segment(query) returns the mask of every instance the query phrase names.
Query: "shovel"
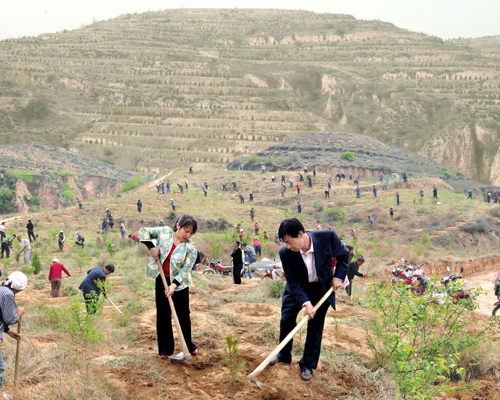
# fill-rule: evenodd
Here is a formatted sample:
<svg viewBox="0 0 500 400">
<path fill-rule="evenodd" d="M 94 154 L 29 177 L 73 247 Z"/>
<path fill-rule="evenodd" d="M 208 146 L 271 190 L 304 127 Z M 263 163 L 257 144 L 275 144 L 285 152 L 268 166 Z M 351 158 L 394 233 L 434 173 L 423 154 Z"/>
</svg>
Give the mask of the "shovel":
<svg viewBox="0 0 500 400">
<path fill-rule="evenodd" d="M 109 301 L 115 308 L 120 314 L 123 314 L 120 310 L 112 301 L 108 296 L 107 298 Z"/>
<path fill-rule="evenodd" d="M 272 359 L 276 357 L 279 353 L 293 337 L 298 330 L 309 320 L 309 315 L 306 315 L 300 322 L 286 337 L 270 355 L 247 377 L 252 383 L 256 384 L 259 388 L 263 389 L 263 384 L 255 380 L 255 379 L 267 366 Z M 330 288 L 320 300 L 314 307 L 315 312 L 327 299 L 331 294 L 334 288 Z"/>
<path fill-rule="evenodd" d="M 170 357 L 171 359 L 176 360 L 188 360 L 192 357 L 187 347 L 177 315 L 175 309 L 173 301 L 171 296 L 169 296 L 168 299 L 171 311 L 179 338 L 181 343 L 181 349 L 182 351 L 178 354 Z M 159 268 L 160 274 L 162 280 L 164 285 L 165 291 L 168 291 L 168 285 L 164 274 L 163 267 L 161 264 L 159 254 L 156 260 Z"/>
<path fill-rule="evenodd" d="M 14 383 L 16 390 L 17 391 L 19 383 L 18 377 L 19 373 L 19 369 L 20 351 L 21 340 L 19 339 L 17 342 L 16 356 L 15 363 L 15 370 Z M 18 325 L 18 333 L 21 334 L 21 321 L 22 317 L 20 315 Z"/>
</svg>

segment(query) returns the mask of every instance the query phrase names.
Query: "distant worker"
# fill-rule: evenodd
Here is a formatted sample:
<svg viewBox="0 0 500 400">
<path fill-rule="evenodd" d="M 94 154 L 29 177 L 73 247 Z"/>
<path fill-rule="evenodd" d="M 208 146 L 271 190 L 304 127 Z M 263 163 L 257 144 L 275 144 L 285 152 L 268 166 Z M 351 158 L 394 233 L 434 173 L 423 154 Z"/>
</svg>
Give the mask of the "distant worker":
<svg viewBox="0 0 500 400">
<path fill-rule="evenodd" d="M 138 235 L 130 234 L 129 233 L 129 238 L 132 242 L 133 243 L 137 243 L 139 246 L 139 237 Z"/>
<path fill-rule="evenodd" d="M 188 189 L 188 182 L 186 178 L 185 181 L 185 188 Z"/>
<path fill-rule="evenodd" d="M 307 166 L 304 165 L 303 170 L 306 175 L 308 171 L 307 169 Z"/>
<path fill-rule="evenodd" d="M 243 229 L 240 229 L 239 234 L 239 240 L 242 241 L 245 235 L 245 233 Z"/>
<path fill-rule="evenodd" d="M 375 222 L 374 218 L 372 216 L 368 216 L 369 222 L 370 222 L 370 226 L 372 226 Z"/>
<path fill-rule="evenodd" d="M 308 184 L 310 188 L 314 187 L 312 185 L 312 179 L 310 175 L 307 176 L 308 180 Z"/>
<path fill-rule="evenodd" d="M 63 231 L 61 230 L 56 236 L 56 237 L 58 240 L 59 249 L 62 253 L 64 249 L 65 236 Z"/>
<path fill-rule="evenodd" d="M 233 191 L 237 191 L 237 182 L 235 181 L 232 182 L 233 190 Z"/>
<path fill-rule="evenodd" d="M 249 197 L 249 202 L 253 202 L 254 198 L 253 196 L 253 192 L 251 191 L 250 190 Z"/>
<path fill-rule="evenodd" d="M 262 165 L 261 168 L 261 173 L 265 173 L 266 172 L 266 168 L 265 165 Z"/>
<path fill-rule="evenodd" d="M 407 183 L 407 177 L 406 173 L 403 173 L 403 179 L 404 183 Z"/>
<path fill-rule="evenodd" d="M 360 198 L 360 189 L 358 185 L 356 188 L 356 198 Z"/>
<path fill-rule="evenodd" d="M 250 211 L 249 210 L 251 220 L 254 221 L 255 213 L 255 211 L 253 207 L 252 207 Z"/>
<path fill-rule="evenodd" d="M 120 224 L 120 230 L 122 239 L 124 239 L 125 235 L 126 232 L 124 223 L 122 221 Z"/>
<path fill-rule="evenodd" d="M 77 198 L 76 200 L 78 204 L 79 208 L 79 209 L 83 209 L 83 204 L 81 199 Z"/>
<path fill-rule="evenodd" d="M 349 283 L 350 284 L 346 287 L 346 291 L 349 297 L 351 297 L 352 293 L 352 282 L 355 276 L 361 277 L 362 278 L 366 278 L 368 274 L 364 274 L 359 272 L 359 267 L 363 265 L 364 261 L 364 260 L 363 256 L 360 256 L 357 260 L 350 263 L 348 269 L 347 276 Z"/>
<path fill-rule="evenodd" d="M 191 165 L 189 168 L 189 174 L 193 174 L 193 168 Z"/>
<path fill-rule="evenodd" d="M 165 195 L 165 185 L 162 181 L 161 186 L 162 194 Z"/>
<path fill-rule="evenodd" d="M 283 173 L 281 176 L 281 183 L 285 183 L 285 176 Z"/>
<path fill-rule="evenodd" d="M 300 195 L 300 185 L 298 182 L 296 185 L 297 193 L 297 195 Z"/>
<path fill-rule="evenodd" d="M 491 193 L 488 193 L 487 196 L 487 202 L 490 203 L 491 199 Z"/>
<path fill-rule="evenodd" d="M 166 194 L 170 194 L 171 192 L 171 184 L 169 180 L 167 180 L 166 187 Z"/>
<path fill-rule="evenodd" d="M 261 257 L 262 255 L 261 248 L 262 250 L 261 243 L 255 238 L 253 238 L 253 242 L 255 247 L 255 252 L 257 256 Z"/>
<path fill-rule="evenodd" d="M 275 183 L 275 177 L 273 174 L 271 179 L 272 183 Z"/>
<path fill-rule="evenodd" d="M 399 207 L 400 203 L 400 197 L 399 193 L 396 193 L 397 204 Z"/>
<path fill-rule="evenodd" d="M 249 263 L 252 264 L 256 262 L 257 260 L 257 256 L 254 248 L 249 245 L 248 246 L 246 242 L 242 244 L 243 249 L 245 250 L 249 257 Z"/>
<path fill-rule="evenodd" d="M 109 208 L 106 208 L 106 214 L 105 219 L 108 221 L 111 216 L 111 212 Z"/>
<path fill-rule="evenodd" d="M 202 188 L 205 198 L 206 196 L 207 198 L 207 193 L 208 193 L 207 189 L 204 185 Z"/>
<path fill-rule="evenodd" d="M 292 188 L 293 188 L 293 178 L 290 177 L 289 180 L 289 187 Z"/>
<path fill-rule="evenodd" d="M 224 192 L 227 191 L 227 185 L 225 181 L 223 181 L 222 186 L 222 188 Z"/>
<path fill-rule="evenodd" d="M 321 230 L 322 229 L 320 225 L 317 225 L 316 231 L 317 230 Z"/>
<path fill-rule="evenodd" d="M 389 212 L 390 216 L 390 220 L 393 221 L 394 221 L 394 213 L 393 208 L 390 208 Z"/>
<path fill-rule="evenodd" d="M 330 198 L 330 190 L 328 187 L 326 190 L 325 188 L 324 195 L 325 195 L 325 199 L 328 198 Z"/>
<path fill-rule="evenodd" d="M 433 190 L 433 198 L 437 200 L 438 198 L 436 185 L 435 187 L 434 185 Z"/>
<path fill-rule="evenodd" d="M 30 260 L 31 248 L 29 240 L 21 238 L 21 236 L 17 236 L 17 239 L 20 243 L 20 249 L 19 253 L 24 253 L 24 262 L 25 266 L 30 264 Z"/>
<path fill-rule="evenodd" d="M 140 199 L 139 199 L 137 203 L 137 208 L 139 213 L 141 213 L 142 207 L 142 203 Z"/>
<path fill-rule="evenodd" d="M 0 225 L 0 242 L 6 237 L 5 228 L 5 222 L 2 222 Z"/>
<path fill-rule="evenodd" d="M 470 189 L 469 188 L 468 195 L 467 199 L 472 199 L 472 190 Z"/>
<path fill-rule="evenodd" d="M 377 198 L 377 189 L 375 185 L 373 187 L 373 192 L 374 198 Z"/>
<path fill-rule="evenodd" d="M 101 226 L 102 230 L 102 233 L 105 234 L 106 234 L 109 227 L 109 223 L 108 221 L 104 219 Z"/>
<path fill-rule="evenodd" d="M 260 226 L 259 222 L 257 220 L 254 225 L 254 230 L 256 237 L 259 234 Z"/>
<path fill-rule="evenodd" d="M 384 180 L 382 184 L 382 190 L 387 190 L 387 180 Z"/>
<path fill-rule="evenodd" d="M 176 209 L 176 204 L 174 199 L 172 198 L 171 197 L 171 201 L 170 205 L 171 205 L 173 211 L 177 210 Z"/>
<path fill-rule="evenodd" d="M 239 196 L 240 202 L 240 204 L 244 204 L 244 198 L 243 193 L 240 192 Z"/>
<path fill-rule="evenodd" d="M 36 239 L 34 233 L 34 226 L 31 220 L 28 220 L 28 222 L 26 226 L 28 237 L 29 241 L 31 242 L 33 241 L 31 240 L 36 241 Z"/>
<path fill-rule="evenodd" d="M 83 294 L 88 314 L 94 314 L 97 310 L 97 305 L 102 289 L 104 297 L 106 298 L 106 291 L 104 285 L 107 276 L 115 271 L 114 265 L 110 264 L 103 268 L 99 266 L 92 269 L 87 272 L 87 276 L 79 287 Z"/>
<path fill-rule="evenodd" d="M 300 202 L 298 200 L 297 202 L 297 210 L 300 215 L 302 211 L 302 206 Z"/>
<path fill-rule="evenodd" d="M 424 189 L 422 188 L 420 188 L 419 195 L 420 193 L 420 197 L 424 197 Z"/>
<path fill-rule="evenodd" d="M 286 191 L 286 186 L 283 184 L 282 183 L 281 190 L 281 194 L 283 198 Z"/>
<path fill-rule="evenodd" d="M 75 244 L 82 247 L 83 250 L 84 246 L 85 239 L 83 235 L 77 231 L 76 230 L 75 234 L 77 238 L 77 242 L 76 240 Z"/>
<path fill-rule="evenodd" d="M 317 176 L 316 175 L 316 170 L 314 166 L 313 171 L 313 177 Z"/>
<path fill-rule="evenodd" d="M 52 265 L 50 266 L 48 279 L 51 284 L 51 297 L 55 298 L 57 297 L 61 297 L 62 275 L 63 270 L 68 277 L 72 275 L 68 271 L 63 264 L 59 263 L 58 259 L 54 257 L 52 261 Z"/>
<path fill-rule="evenodd" d="M 165 226 L 163 219 L 160 219 L 159 225 L 157 226 L 161 227 Z"/>
<path fill-rule="evenodd" d="M 114 226 L 114 217 L 112 216 L 110 216 L 109 222 L 109 226 L 112 230 Z"/>
</svg>

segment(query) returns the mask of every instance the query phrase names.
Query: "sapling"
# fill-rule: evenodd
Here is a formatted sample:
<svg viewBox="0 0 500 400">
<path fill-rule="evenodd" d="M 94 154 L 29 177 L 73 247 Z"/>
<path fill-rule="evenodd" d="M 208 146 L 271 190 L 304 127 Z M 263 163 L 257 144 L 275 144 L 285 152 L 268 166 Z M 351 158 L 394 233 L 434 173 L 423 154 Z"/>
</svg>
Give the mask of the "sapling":
<svg viewBox="0 0 500 400">
<path fill-rule="evenodd" d="M 239 351 L 238 346 L 240 339 L 238 338 L 234 338 L 230 335 L 226 335 L 225 340 L 226 344 L 224 348 L 224 354 L 223 358 L 226 362 L 226 364 L 230 371 L 231 377 L 234 380 L 238 380 L 240 377 L 239 372 L 244 368 L 245 364 L 245 360 L 242 358 L 238 358 Z"/>
</svg>

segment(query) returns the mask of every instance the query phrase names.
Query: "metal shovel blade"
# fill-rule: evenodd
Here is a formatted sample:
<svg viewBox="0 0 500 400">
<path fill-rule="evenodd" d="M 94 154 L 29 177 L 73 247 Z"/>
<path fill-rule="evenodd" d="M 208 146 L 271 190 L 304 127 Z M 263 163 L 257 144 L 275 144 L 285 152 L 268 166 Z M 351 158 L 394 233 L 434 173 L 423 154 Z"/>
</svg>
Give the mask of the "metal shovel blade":
<svg viewBox="0 0 500 400">
<path fill-rule="evenodd" d="M 174 360 L 188 360 L 192 358 L 191 354 L 184 355 L 183 351 L 182 353 L 181 351 L 179 354 L 171 356 L 170 358 Z"/>
</svg>

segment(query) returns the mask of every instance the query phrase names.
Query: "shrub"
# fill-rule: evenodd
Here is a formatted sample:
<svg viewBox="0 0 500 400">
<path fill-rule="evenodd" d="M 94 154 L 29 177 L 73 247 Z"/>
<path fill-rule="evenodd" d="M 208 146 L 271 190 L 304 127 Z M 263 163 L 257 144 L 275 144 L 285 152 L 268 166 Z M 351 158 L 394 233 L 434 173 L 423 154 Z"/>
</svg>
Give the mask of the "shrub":
<svg viewBox="0 0 500 400">
<path fill-rule="evenodd" d="M 326 213 L 330 221 L 339 221 L 343 224 L 347 216 L 347 211 L 342 208 L 338 206 L 333 206 L 335 207 L 331 207 L 327 208 Z"/>
<path fill-rule="evenodd" d="M 23 197 L 24 200 L 29 207 L 38 207 L 40 204 L 40 197 L 38 196 L 31 196 L 31 197 L 26 194 Z"/>
<path fill-rule="evenodd" d="M 274 163 L 274 159 L 270 157 L 269 157 L 265 160 L 265 164 L 268 165 L 272 165 Z"/>
<path fill-rule="evenodd" d="M 40 261 L 38 253 L 34 252 L 33 255 L 31 263 L 34 270 L 34 274 L 38 274 L 41 270 L 42 269 L 42 265 Z"/>
<path fill-rule="evenodd" d="M 106 248 L 111 257 L 115 254 L 117 250 L 116 249 L 111 240 L 107 240 L 106 244 Z"/>
<path fill-rule="evenodd" d="M 460 226 L 460 230 L 467 233 L 471 234 L 475 234 L 477 233 L 482 234 L 486 234 L 490 232 L 491 230 L 490 222 L 491 224 L 491 219 L 487 218 L 482 218 L 484 219 L 478 219 L 470 221 L 464 225 Z"/>
<path fill-rule="evenodd" d="M 12 170 L 8 172 L 10 173 L 9 174 L 14 176 L 19 179 L 27 183 L 33 183 L 34 179 L 34 175 L 35 176 L 39 174 L 29 172 L 24 170 Z"/>
<path fill-rule="evenodd" d="M 74 172 L 70 171 L 62 171 L 57 173 L 62 177 L 69 176 L 73 176 L 74 174 Z"/>
<path fill-rule="evenodd" d="M 354 159 L 354 152 L 350 152 L 349 151 L 342 153 L 341 158 L 348 161 L 353 161 Z"/>
<path fill-rule="evenodd" d="M 481 330 L 471 330 L 470 327 L 476 325 L 473 314 L 469 312 L 470 303 L 463 301 L 454 303 L 453 296 L 444 296 L 441 306 L 429 301 L 429 296 L 415 296 L 403 285 L 394 287 L 373 285 L 368 288 L 366 297 L 363 301 L 377 315 L 369 321 L 367 328 L 367 343 L 374 356 L 374 360 L 378 367 L 387 369 L 398 386 L 398 399 L 433 399 L 442 395 L 443 391 L 453 391 L 468 388 L 464 385 L 454 388 L 447 385 L 451 378 L 469 376 L 469 371 L 457 366 L 462 354 L 475 351 L 482 343 L 491 342 L 494 331 L 495 321 L 486 322 Z M 476 287 L 468 290 L 473 302 L 481 295 L 481 289 Z M 440 286 L 440 281 L 429 282 L 428 292 L 436 292 Z"/>
<path fill-rule="evenodd" d="M 13 197 L 15 192 L 13 190 L 9 190 L 8 188 L 3 187 L 1 188 L 0 189 L 0 213 L 7 213 L 12 211 L 12 207 L 11 203 L 12 197 Z"/>
<path fill-rule="evenodd" d="M 252 156 L 247 159 L 247 164 L 250 166 L 256 163 L 260 162 L 260 161 L 259 157 L 255 156 Z"/>
<path fill-rule="evenodd" d="M 266 286 L 268 293 L 269 297 L 276 298 L 282 298 L 284 290 L 285 285 L 283 280 L 279 279 L 281 280 L 266 280 Z"/>
<path fill-rule="evenodd" d="M 21 270 L 25 275 L 28 275 L 34 272 L 34 268 L 32 266 L 28 265 L 24 265 Z"/>
<path fill-rule="evenodd" d="M 127 182 L 121 187 L 121 191 L 124 192 L 134 189 L 138 187 L 142 184 L 144 183 L 144 179 L 139 177 L 134 177 Z"/>
</svg>

